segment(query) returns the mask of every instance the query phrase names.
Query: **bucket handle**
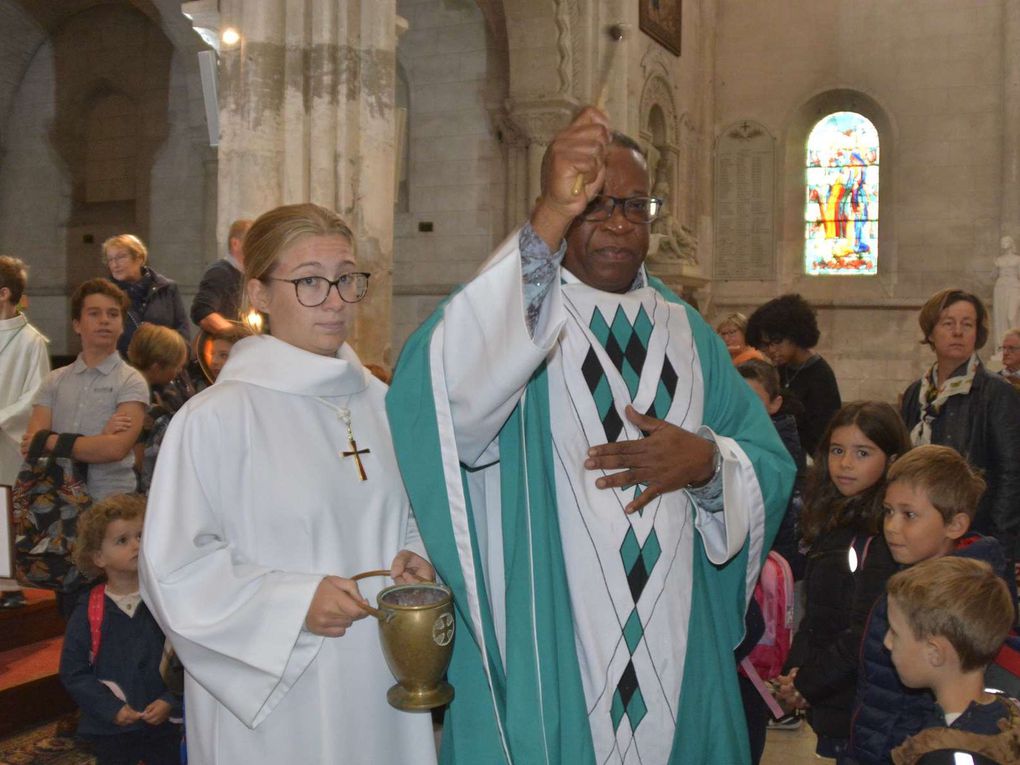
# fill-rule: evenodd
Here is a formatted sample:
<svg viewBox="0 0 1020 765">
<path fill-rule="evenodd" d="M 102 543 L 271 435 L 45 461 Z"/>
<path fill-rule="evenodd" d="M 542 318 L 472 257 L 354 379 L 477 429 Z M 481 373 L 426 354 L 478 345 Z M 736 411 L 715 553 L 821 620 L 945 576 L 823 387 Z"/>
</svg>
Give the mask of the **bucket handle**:
<svg viewBox="0 0 1020 765">
<path fill-rule="evenodd" d="M 361 607 L 370 614 L 382 622 L 388 622 L 393 618 L 394 612 L 375 608 L 365 603 L 361 604 Z M 379 576 L 390 577 L 390 570 L 379 569 L 362 572 L 351 577 L 352 581 L 356 582 L 362 579 Z M 432 581 L 409 571 L 406 573 L 421 582 L 428 582 Z"/>
</svg>

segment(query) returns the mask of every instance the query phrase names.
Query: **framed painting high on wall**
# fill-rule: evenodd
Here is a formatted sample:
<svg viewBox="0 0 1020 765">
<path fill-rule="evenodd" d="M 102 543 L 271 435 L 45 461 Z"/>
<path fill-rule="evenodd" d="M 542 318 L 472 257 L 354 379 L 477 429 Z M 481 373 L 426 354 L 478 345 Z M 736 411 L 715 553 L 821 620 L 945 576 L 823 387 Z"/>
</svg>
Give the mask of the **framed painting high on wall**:
<svg viewBox="0 0 1020 765">
<path fill-rule="evenodd" d="M 0 519 L 0 578 L 15 579 L 14 566 L 14 549 L 12 487 L 5 485 L 0 485 L 0 512 L 2 512 L 2 519 Z"/>
<path fill-rule="evenodd" d="M 682 0 L 639 0 L 639 28 L 678 57 L 681 53 L 681 10 Z"/>
</svg>

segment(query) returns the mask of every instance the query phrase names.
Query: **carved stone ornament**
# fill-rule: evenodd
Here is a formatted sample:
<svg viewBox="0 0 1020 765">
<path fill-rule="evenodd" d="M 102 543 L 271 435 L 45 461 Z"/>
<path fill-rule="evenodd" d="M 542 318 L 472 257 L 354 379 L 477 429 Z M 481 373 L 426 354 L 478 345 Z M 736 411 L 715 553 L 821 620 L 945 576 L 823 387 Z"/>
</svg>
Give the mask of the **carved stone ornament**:
<svg viewBox="0 0 1020 765">
<path fill-rule="evenodd" d="M 515 102 L 511 99 L 507 103 L 507 111 L 509 118 L 520 129 L 530 142 L 548 144 L 554 136 L 568 125 L 576 112 L 579 104 L 573 99 L 558 98 L 538 101 Z"/>
<path fill-rule="evenodd" d="M 747 141 L 751 140 L 765 134 L 765 132 L 760 125 L 746 121 L 735 126 L 727 133 L 727 137 Z"/>
</svg>

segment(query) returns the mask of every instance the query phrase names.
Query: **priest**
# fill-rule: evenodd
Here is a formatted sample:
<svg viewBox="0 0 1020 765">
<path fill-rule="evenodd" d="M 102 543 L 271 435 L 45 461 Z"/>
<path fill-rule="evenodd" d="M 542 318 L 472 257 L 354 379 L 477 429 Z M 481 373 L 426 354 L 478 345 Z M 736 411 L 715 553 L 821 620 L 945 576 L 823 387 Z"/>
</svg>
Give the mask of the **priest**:
<svg viewBox="0 0 1020 765">
<path fill-rule="evenodd" d="M 650 196 L 647 165 L 636 142 L 611 130 L 604 113 L 589 107 L 552 141 L 543 160 L 541 194 L 527 222 L 413 335 L 403 353 L 386 403 L 401 471 L 436 571 L 454 591 L 460 625 L 449 677 L 457 692 L 444 726 L 442 763 L 745 763 L 750 758 L 732 651 L 742 639 L 745 608 L 791 489 L 794 467 L 758 399 L 736 374 L 724 345 L 698 314 L 644 270 L 650 225 L 663 201 Z"/>
<path fill-rule="evenodd" d="M 191 765 L 303 762 L 396 765 L 436 762 L 431 716 L 398 711 L 388 705 L 385 694 L 394 681 L 384 661 L 375 622 L 361 606 L 389 581 L 365 578 L 361 590 L 351 576 L 387 566 L 395 580 L 409 582 L 433 576 L 400 480 L 384 411 L 385 388 L 363 366 L 346 341 L 357 303 L 367 294 L 368 274 L 357 270 L 352 233 L 336 214 L 313 204 L 278 207 L 257 219 L 245 239 L 247 290 L 252 306 L 270 319 L 271 333 L 237 342 L 215 384 L 186 404 L 170 423 L 157 461 L 144 530 L 140 570 L 144 598 L 184 664 L 187 745 Z"/>
</svg>

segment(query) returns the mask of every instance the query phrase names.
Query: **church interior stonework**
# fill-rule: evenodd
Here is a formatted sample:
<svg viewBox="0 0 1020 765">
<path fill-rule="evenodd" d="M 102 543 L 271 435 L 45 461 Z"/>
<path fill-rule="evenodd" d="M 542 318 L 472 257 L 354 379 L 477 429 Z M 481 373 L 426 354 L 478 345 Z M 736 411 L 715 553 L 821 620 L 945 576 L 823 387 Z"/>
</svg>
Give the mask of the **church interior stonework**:
<svg viewBox="0 0 1020 765">
<path fill-rule="evenodd" d="M 843 402 L 866 399 L 892 403 L 933 364 L 918 323 L 918 312 L 933 293 L 952 286 L 976 294 L 995 316 L 995 330 L 978 354 L 992 372 L 1002 369 L 1002 332 L 1020 321 L 1020 44 L 1020 0 L 507 0 L 0 0 L 0 254 L 18 257 L 30 267 L 24 313 L 48 340 L 55 367 L 71 362 L 83 347 L 71 323 L 70 294 L 85 280 L 108 275 L 102 243 L 117 234 L 133 233 L 147 245 L 149 266 L 178 284 L 184 307 L 190 306 L 208 267 L 227 253 L 230 225 L 288 203 L 312 202 L 338 212 L 353 232 L 358 267 L 372 278 L 348 340 L 362 360 L 393 371 L 408 337 L 524 224 L 542 191 L 543 158 L 554 138 L 587 105 L 597 103 L 617 130 L 635 139 L 647 160 L 651 192 L 663 209 L 650 225 L 647 270 L 695 308 L 713 328 L 735 312 L 748 316 L 770 299 L 797 292 L 814 308 L 821 336 L 816 348 L 835 372 Z M 814 738 L 783 740 L 770 731 L 764 762 L 791 765 L 813 758 Z"/>
<path fill-rule="evenodd" d="M 80 280 L 103 273 L 98 246 L 111 234 L 130 230 L 147 242 L 154 267 L 179 283 L 187 304 L 206 265 L 221 253 L 228 223 L 282 203 L 310 200 L 339 210 L 356 232 L 359 257 L 373 273 L 371 299 L 362 306 L 355 343 L 364 357 L 392 366 L 409 332 L 524 220 L 536 195 L 543 149 L 581 105 L 595 101 L 605 78 L 605 108 L 616 128 L 636 138 L 645 150 L 667 214 L 656 223 L 649 269 L 695 303 L 710 321 L 787 292 L 800 292 L 818 311 L 820 351 L 832 363 L 845 398 L 894 399 L 926 362 L 915 315 L 926 296 L 953 284 L 991 300 L 1001 237 L 1020 233 L 1020 7 L 1010 0 L 879 0 L 839 5 L 706 0 L 654 4 L 677 16 L 670 48 L 644 30 L 638 0 L 391 0 L 341 1 L 166 0 L 41 2 L 0 0 L 4 31 L 0 56 L 0 250 L 20 256 L 32 265 L 31 315 L 58 355 L 77 352 L 67 319 L 66 296 Z M 805 143 L 818 120 L 840 110 L 856 112 L 874 123 L 881 146 L 877 274 L 814 275 L 804 269 Z M 616 23 L 625 31 L 618 42 L 607 31 Z M 753 125 L 754 140 L 732 138 Z M 227 28 L 239 35 L 230 45 L 221 38 Z M 201 55 L 212 56 L 205 80 Z"/>
</svg>

